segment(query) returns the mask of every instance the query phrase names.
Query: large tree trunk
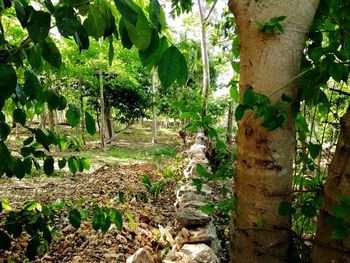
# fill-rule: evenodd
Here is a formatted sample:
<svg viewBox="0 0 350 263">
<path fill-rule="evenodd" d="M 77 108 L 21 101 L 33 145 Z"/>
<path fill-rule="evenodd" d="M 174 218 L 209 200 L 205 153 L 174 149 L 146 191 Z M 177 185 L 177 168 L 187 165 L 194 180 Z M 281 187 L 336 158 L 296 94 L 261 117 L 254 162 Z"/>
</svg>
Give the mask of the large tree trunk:
<svg viewBox="0 0 350 263">
<path fill-rule="evenodd" d="M 48 110 L 48 115 L 49 129 L 52 133 L 53 132 L 55 131 L 55 127 L 54 114 L 53 110 Z"/>
<path fill-rule="evenodd" d="M 332 211 L 332 206 L 340 204 L 337 195 L 344 195 L 350 198 L 350 182 L 349 178 L 350 174 L 350 106 L 345 114 L 341 119 L 341 129 L 334 157 L 329 167 L 328 174 L 325 185 L 324 192 L 324 200 L 322 206 L 321 212 L 318 219 L 317 229 L 315 241 L 312 253 L 312 261 L 316 263 L 321 262 L 332 262 L 336 263 L 345 262 L 350 262 L 350 238 L 349 236 L 341 240 L 336 240 L 331 238 L 331 234 L 334 229 L 326 222 L 327 216 L 336 216 Z"/>
<path fill-rule="evenodd" d="M 278 216 L 278 207 L 282 201 L 290 200 L 291 192 L 295 143 L 295 129 L 292 117 L 282 127 L 270 132 L 261 126 L 261 119 L 254 118 L 253 113 L 249 112 L 238 123 L 237 148 L 238 148 L 237 173 L 234 191 L 237 197 L 236 211 L 232 217 L 231 226 L 231 262 L 287 262 L 291 237 L 290 232 L 291 221 L 289 217 Z M 308 32 L 318 5 L 319 0 L 278 0 L 253 1 L 249 0 L 231 0 L 230 7 L 235 16 L 240 42 L 240 90 L 241 98 L 247 88 L 252 88 L 254 92 L 265 94 L 274 102 L 281 98 L 282 93 L 294 99 L 298 89 L 292 81 L 299 73 L 303 48 L 305 44 L 305 37 Z M 288 16 L 283 22 L 285 33 L 279 33 L 275 32 L 270 34 L 261 32 L 257 29 L 256 21 L 266 22 L 273 17 Z"/>
</svg>

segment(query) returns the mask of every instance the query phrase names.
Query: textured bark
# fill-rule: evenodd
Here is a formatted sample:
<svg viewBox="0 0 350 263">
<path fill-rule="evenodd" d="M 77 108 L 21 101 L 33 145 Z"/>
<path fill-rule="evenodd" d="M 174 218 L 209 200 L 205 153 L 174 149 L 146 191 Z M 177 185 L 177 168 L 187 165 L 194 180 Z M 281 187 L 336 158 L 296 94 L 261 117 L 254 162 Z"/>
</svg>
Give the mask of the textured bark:
<svg viewBox="0 0 350 263">
<path fill-rule="evenodd" d="M 337 195 L 344 195 L 350 198 L 350 106 L 345 114 L 341 119 L 341 128 L 339 137 L 334 157 L 329 167 L 328 174 L 325 185 L 324 192 L 324 199 L 320 215 L 318 221 L 315 241 L 312 254 L 312 262 L 332 262 L 336 263 L 345 262 L 350 262 L 350 236 L 342 240 L 337 240 L 331 239 L 332 228 L 325 220 L 326 216 L 333 215 L 331 207 L 340 203 L 337 199 Z"/>
<path fill-rule="evenodd" d="M 288 262 L 288 252 L 291 238 L 290 231 L 291 221 L 289 217 L 282 217 L 278 215 L 278 208 L 281 202 L 291 198 L 291 191 L 295 142 L 295 132 L 294 121 L 291 117 L 283 126 L 270 133 L 261 126 L 261 119 L 255 119 L 252 112 L 245 114 L 242 120 L 238 122 L 237 146 L 238 150 L 237 169 L 237 176 L 234 190 L 237 197 L 237 209 L 231 220 L 231 262 Z M 232 0 L 229 5 L 235 16 L 240 42 L 240 91 L 241 97 L 247 88 L 252 88 L 254 92 L 265 94 L 274 102 L 284 94 L 292 98 L 296 97 L 297 89 L 292 80 L 298 75 L 306 35 L 308 32 L 318 5 L 319 0 L 267 0 L 263 1 L 241 0 Z M 256 21 L 266 22 L 273 17 L 282 16 L 288 16 L 282 23 L 286 32 L 267 34 L 259 31 L 256 25 Z"/>
<path fill-rule="evenodd" d="M 156 144 L 158 142 L 157 129 L 157 111 L 156 100 L 157 86 L 159 81 L 158 80 L 158 76 L 156 71 L 154 71 L 152 81 L 152 100 L 153 104 L 152 109 L 152 144 Z"/>
<path fill-rule="evenodd" d="M 53 110 L 48 110 L 48 118 L 49 126 L 49 130 L 53 132 L 55 131 L 55 127 L 54 114 Z"/>
</svg>

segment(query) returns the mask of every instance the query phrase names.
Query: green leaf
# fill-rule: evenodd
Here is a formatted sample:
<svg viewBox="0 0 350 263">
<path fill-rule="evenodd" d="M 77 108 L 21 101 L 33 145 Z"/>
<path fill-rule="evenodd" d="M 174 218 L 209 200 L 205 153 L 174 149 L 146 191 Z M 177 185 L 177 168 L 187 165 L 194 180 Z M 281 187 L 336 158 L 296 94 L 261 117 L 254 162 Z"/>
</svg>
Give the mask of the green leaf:
<svg viewBox="0 0 350 263">
<path fill-rule="evenodd" d="M 131 230 L 132 229 L 136 229 L 137 226 L 135 221 L 132 215 L 127 211 L 126 210 L 125 214 L 127 217 L 130 223 Z"/>
<path fill-rule="evenodd" d="M 196 168 L 196 172 L 201 176 L 208 179 L 212 179 L 213 178 L 213 174 L 212 174 L 206 170 L 206 168 L 200 165 L 197 165 Z"/>
<path fill-rule="evenodd" d="M 15 159 L 14 163 L 13 172 L 18 179 L 22 179 L 25 175 L 25 168 L 23 162 L 19 159 Z"/>
<path fill-rule="evenodd" d="M 118 10 L 124 19 L 133 25 L 136 26 L 136 24 L 138 20 L 138 10 L 135 10 L 134 4 L 129 0 L 115 0 L 115 4 Z"/>
<path fill-rule="evenodd" d="M 109 39 L 109 57 L 108 55 L 109 62 L 109 66 L 112 66 L 112 64 L 114 56 L 114 51 L 113 40 L 113 36 L 110 36 Z"/>
<path fill-rule="evenodd" d="M 28 7 L 24 7 L 20 2 L 21 1 L 16 1 L 14 2 L 15 6 L 16 15 L 22 26 L 22 27 L 26 27 L 28 20 L 30 16 L 30 12 Z"/>
<path fill-rule="evenodd" d="M 1 92 L 0 96 L 4 99 L 6 99 L 10 97 L 13 93 L 15 93 L 17 82 L 17 77 L 16 73 L 14 69 L 11 65 L 8 65 L 0 63 L 0 88 Z"/>
<path fill-rule="evenodd" d="M 278 214 L 281 216 L 289 216 L 295 213 L 297 211 L 292 207 L 292 203 L 289 201 L 285 201 L 281 202 L 279 207 L 278 210 Z"/>
<path fill-rule="evenodd" d="M 11 235 L 15 238 L 17 238 L 21 236 L 23 230 L 22 225 L 20 222 L 15 222 L 11 221 L 6 223 L 4 229 L 5 227 L 6 232 Z"/>
<path fill-rule="evenodd" d="M 48 35 L 50 29 L 51 17 L 50 13 L 49 13 L 42 11 L 37 11 L 33 10 L 29 21 L 27 27 L 28 32 L 30 37 L 34 43 L 40 42 L 44 40 L 45 40 Z"/>
<path fill-rule="evenodd" d="M 230 87 L 230 95 L 233 100 L 233 101 L 237 103 L 239 100 L 239 93 L 237 85 L 237 82 L 233 82 L 231 86 Z"/>
<path fill-rule="evenodd" d="M 149 46 L 146 50 L 141 50 L 139 51 L 139 55 L 141 62 L 144 66 L 151 67 L 152 67 L 158 64 L 164 52 L 169 46 L 168 42 L 166 38 L 167 37 L 162 37 L 160 40 L 155 30 L 152 30 L 152 38 L 151 42 Z"/>
<path fill-rule="evenodd" d="M 85 209 L 82 209 L 80 212 L 81 218 L 85 220 L 87 220 L 89 217 L 89 211 Z"/>
<path fill-rule="evenodd" d="M 331 236 L 331 238 L 337 240 L 341 240 L 347 237 L 347 235 L 345 231 L 346 230 L 340 229 L 342 230 L 336 230 L 332 231 Z"/>
<path fill-rule="evenodd" d="M 317 208 L 315 206 L 306 204 L 301 206 L 301 210 L 302 214 L 310 218 L 312 218 L 316 216 L 317 214 Z"/>
<path fill-rule="evenodd" d="M 165 21 L 161 21 L 162 19 L 161 14 L 161 10 L 162 8 L 159 3 L 158 0 L 151 0 L 149 6 L 149 13 L 151 21 L 155 28 L 157 32 L 160 32 Z"/>
<path fill-rule="evenodd" d="M 239 62 L 233 61 L 232 60 L 231 64 L 234 71 L 238 74 L 240 73 L 240 67 Z"/>
<path fill-rule="evenodd" d="M 76 127 L 79 123 L 80 119 L 80 112 L 76 105 L 70 102 L 69 107 L 66 113 L 66 117 L 68 121 L 72 128 Z"/>
<path fill-rule="evenodd" d="M 59 31 L 63 37 L 69 38 L 69 36 L 73 36 L 76 31 L 77 33 L 79 26 L 80 28 L 80 23 L 78 20 L 74 10 L 73 7 L 71 7 L 66 5 L 58 8 L 55 13 L 56 25 Z"/>
<path fill-rule="evenodd" d="M 50 156 L 46 157 L 46 158 L 44 162 L 43 168 L 46 175 L 51 175 L 54 171 L 54 159 Z"/>
<path fill-rule="evenodd" d="M 333 205 L 332 210 L 337 217 L 340 218 L 344 219 L 348 217 L 350 214 L 350 206 L 345 204 L 340 204 L 342 205 L 334 206 Z"/>
<path fill-rule="evenodd" d="M 349 71 L 347 66 L 343 64 L 337 63 L 331 63 L 329 66 L 329 73 L 334 80 L 338 82 L 339 82 L 342 80 L 346 81 L 349 74 Z"/>
<path fill-rule="evenodd" d="M 68 165 L 70 172 L 74 174 L 75 175 L 78 170 L 79 165 L 77 160 L 76 157 L 70 157 L 68 160 Z"/>
<path fill-rule="evenodd" d="M 114 210 L 112 213 L 112 215 L 113 221 L 118 230 L 122 230 L 123 226 L 123 222 L 122 215 L 118 210 Z"/>
<path fill-rule="evenodd" d="M 10 238 L 4 231 L 0 230 L 0 250 L 9 250 L 9 249 L 11 245 L 11 240 Z"/>
<path fill-rule="evenodd" d="M 235 117 L 236 121 L 237 121 L 241 120 L 244 115 L 245 111 L 249 109 L 251 109 L 251 107 L 247 105 L 245 105 L 239 104 L 236 109 L 235 112 Z"/>
<path fill-rule="evenodd" d="M 169 87 L 176 79 L 179 85 L 184 85 L 187 79 L 187 67 L 185 58 L 181 52 L 175 47 L 171 46 L 164 52 L 159 63 L 158 68 L 158 76 L 164 88 Z"/>
<path fill-rule="evenodd" d="M 45 93 L 48 109 L 50 110 L 54 110 L 58 108 L 60 103 L 60 95 L 56 92 L 52 90 L 49 90 L 46 92 Z"/>
<path fill-rule="evenodd" d="M 124 48 L 131 49 L 131 48 L 133 45 L 133 44 L 130 39 L 128 33 L 127 29 L 125 25 L 124 19 L 122 18 L 121 17 L 119 24 L 119 31 L 121 39 L 122 44 Z"/>
<path fill-rule="evenodd" d="M 95 231 L 98 231 L 100 229 L 102 222 L 104 219 L 104 215 L 100 212 L 96 213 L 95 213 L 92 219 L 92 226 Z"/>
<path fill-rule="evenodd" d="M 0 122 L 0 141 L 5 141 L 10 133 L 11 131 L 10 127 L 6 123 Z"/>
<path fill-rule="evenodd" d="M 318 156 L 319 156 L 320 153 L 322 149 L 322 145 L 318 144 L 309 143 L 307 147 L 308 147 L 309 151 L 310 154 L 313 159 L 314 159 Z"/>
<path fill-rule="evenodd" d="M 40 246 L 40 241 L 38 237 L 36 236 L 29 241 L 29 242 L 27 246 L 26 253 L 27 258 L 30 260 L 34 260 L 36 255 L 37 255 L 39 246 Z"/>
<path fill-rule="evenodd" d="M 99 6 L 91 5 L 89 7 L 88 16 L 85 20 L 83 24 L 84 27 L 88 35 L 93 37 L 97 40 L 103 36 L 105 32 L 106 26 L 106 22 L 107 22 L 101 11 L 103 11 L 104 10 L 100 10 Z"/>
<path fill-rule="evenodd" d="M 203 184 L 202 180 L 197 178 L 193 178 L 192 180 L 192 184 L 196 186 L 196 191 L 199 192 L 201 191 Z"/>
<path fill-rule="evenodd" d="M 111 219 L 109 215 L 107 215 L 103 218 L 105 219 L 101 221 L 101 226 L 100 228 L 102 233 L 104 234 L 108 231 L 110 227 L 112 222 L 111 223 Z"/>
<path fill-rule="evenodd" d="M 76 209 L 72 209 L 69 211 L 69 215 L 68 217 L 71 224 L 74 228 L 78 229 L 80 227 L 81 221 L 81 216 L 80 212 Z"/>
<path fill-rule="evenodd" d="M 81 157 L 79 160 L 79 161 L 82 165 L 82 166 L 85 170 L 89 170 L 90 168 L 90 161 L 84 157 Z"/>
<path fill-rule="evenodd" d="M 90 45 L 88 34 L 83 26 L 80 26 L 74 34 L 74 38 L 75 42 L 78 46 L 79 47 L 79 51 L 86 50 L 89 48 L 89 43 Z"/>
<path fill-rule="evenodd" d="M 148 48 L 150 44 L 151 40 L 152 33 L 151 28 L 147 19 L 143 13 L 143 12 L 138 14 L 138 18 L 137 22 L 135 26 L 127 21 L 124 21 L 125 25 L 127 29 L 128 35 L 132 43 L 140 50 L 144 50 Z"/>
<path fill-rule="evenodd" d="M 26 114 L 22 109 L 18 108 L 13 111 L 13 118 L 15 121 L 15 122 L 19 123 L 24 126 L 26 121 Z"/>
<path fill-rule="evenodd" d="M 94 135 L 96 133 L 96 129 L 95 122 L 93 118 L 89 112 L 85 112 L 85 118 L 86 128 L 87 132 L 91 135 Z"/>
<path fill-rule="evenodd" d="M 54 41 L 49 37 L 47 37 L 44 41 L 39 44 L 41 44 L 42 52 L 44 59 L 52 66 L 56 68 L 60 68 L 62 61 L 61 55 Z"/>
</svg>

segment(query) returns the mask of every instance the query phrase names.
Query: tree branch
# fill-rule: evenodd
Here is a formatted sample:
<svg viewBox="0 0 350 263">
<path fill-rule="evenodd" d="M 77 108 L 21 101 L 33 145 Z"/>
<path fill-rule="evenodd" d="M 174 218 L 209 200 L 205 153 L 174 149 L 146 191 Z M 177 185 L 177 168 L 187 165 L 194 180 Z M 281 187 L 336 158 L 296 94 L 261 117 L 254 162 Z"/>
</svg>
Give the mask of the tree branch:
<svg viewBox="0 0 350 263">
<path fill-rule="evenodd" d="M 350 96 L 350 93 L 348 92 L 343 91 L 338 89 L 333 88 L 329 88 L 330 90 L 341 94 L 343 95 Z"/>
<path fill-rule="evenodd" d="M 218 1 L 219 0 L 215 0 L 215 1 L 212 6 L 207 15 L 204 19 L 204 22 L 208 22 L 206 21 L 208 20 L 216 5 Z"/>
</svg>

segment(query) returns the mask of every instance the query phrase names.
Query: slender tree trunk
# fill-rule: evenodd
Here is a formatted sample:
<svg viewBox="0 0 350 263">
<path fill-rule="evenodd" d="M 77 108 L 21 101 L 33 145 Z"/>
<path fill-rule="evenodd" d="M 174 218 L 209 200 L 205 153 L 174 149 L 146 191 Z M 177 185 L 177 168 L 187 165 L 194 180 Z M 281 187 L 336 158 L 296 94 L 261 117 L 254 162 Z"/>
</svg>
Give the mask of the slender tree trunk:
<svg viewBox="0 0 350 263">
<path fill-rule="evenodd" d="M 100 87 L 100 109 L 101 107 L 100 114 L 101 112 L 100 121 L 100 134 L 101 146 L 103 150 L 105 145 L 104 138 L 104 123 L 105 119 L 104 114 L 105 110 L 104 103 L 104 97 L 103 82 L 103 78 L 102 71 L 101 69 L 99 73 Z"/>
<path fill-rule="evenodd" d="M 106 139 L 110 139 L 112 138 L 114 134 L 113 135 L 113 130 L 111 118 L 111 110 L 109 109 L 105 109 L 105 126 L 106 130 L 105 133 L 105 137 Z"/>
<path fill-rule="evenodd" d="M 202 66 L 203 73 L 202 92 L 202 96 L 203 100 L 202 105 L 202 117 L 206 116 L 207 112 L 207 107 L 209 94 L 210 80 L 209 60 L 208 56 L 207 37 L 207 20 L 205 16 L 201 0 L 198 0 L 198 4 L 200 16 L 201 28 L 201 44 Z"/>
<path fill-rule="evenodd" d="M 295 129 L 292 117 L 282 127 L 270 132 L 261 126 L 262 118 L 256 119 L 252 112 L 247 112 L 238 124 L 237 146 L 238 150 L 237 161 L 237 174 L 234 191 L 237 197 L 236 211 L 232 217 L 231 224 L 231 262 L 288 262 L 288 251 L 291 239 L 290 232 L 291 221 L 289 217 L 278 216 L 278 208 L 281 202 L 291 199 L 291 192 L 295 143 Z M 305 43 L 305 37 L 308 32 L 318 5 L 319 0 L 298 0 L 282 1 L 270 0 L 262 1 L 240 0 L 230 0 L 230 7 L 235 16 L 240 42 L 240 88 L 241 100 L 246 88 L 252 88 L 254 92 L 265 94 L 275 103 L 284 94 L 292 98 L 296 97 L 297 88 L 292 81 L 299 73 L 302 54 Z M 256 21 L 266 22 L 273 17 L 282 16 L 288 16 L 282 23 L 286 32 L 267 34 L 259 31 L 256 25 Z"/>
<path fill-rule="evenodd" d="M 79 82 L 80 88 L 79 87 L 80 93 L 80 108 L 81 116 L 80 120 L 81 120 L 80 124 L 81 128 L 81 136 L 83 144 L 84 145 L 86 145 L 86 134 L 85 119 L 84 102 L 84 98 L 82 94 L 82 88 Z"/>
<path fill-rule="evenodd" d="M 156 97 L 158 81 L 158 77 L 156 71 L 154 71 L 152 81 L 153 79 L 152 88 L 152 100 L 153 104 L 152 109 L 152 143 L 155 144 L 158 142 L 157 129 L 157 114 Z"/>
<path fill-rule="evenodd" d="M 227 135 L 226 133 L 226 142 L 228 145 L 232 145 L 232 139 L 233 121 L 233 111 L 234 113 L 233 105 L 233 101 L 231 97 L 230 99 L 228 109 L 227 130 L 226 128 Z"/>
<path fill-rule="evenodd" d="M 350 105 L 340 122 L 341 126 L 340 133 L 334 157 L 329 167 L 328 174 L 325 185 L 324 192 L 324 198 L 321 211 L 318 220 L 316 236 L 312 254 L 312 262 L 322 263 L 331 262 L 337 263 L 344 262 L 350 262 L 350 238 L 349 236 L 341 240 L 336 240 L 331 238 L 332 231 L 335 230 L 326 222 L 326 218 L 330 216 L 336 216 L 332 211 L 332 207 L 339 204 L 338 195 L 343 195 L 350 198 L 350 129 Z"/>
<path fill-rule="evenodd" d="M 49 130 L 53 132 L 55 131 L 54 113 L 53 110 L 48 110 L 48 114 Z"/>
</svg>

